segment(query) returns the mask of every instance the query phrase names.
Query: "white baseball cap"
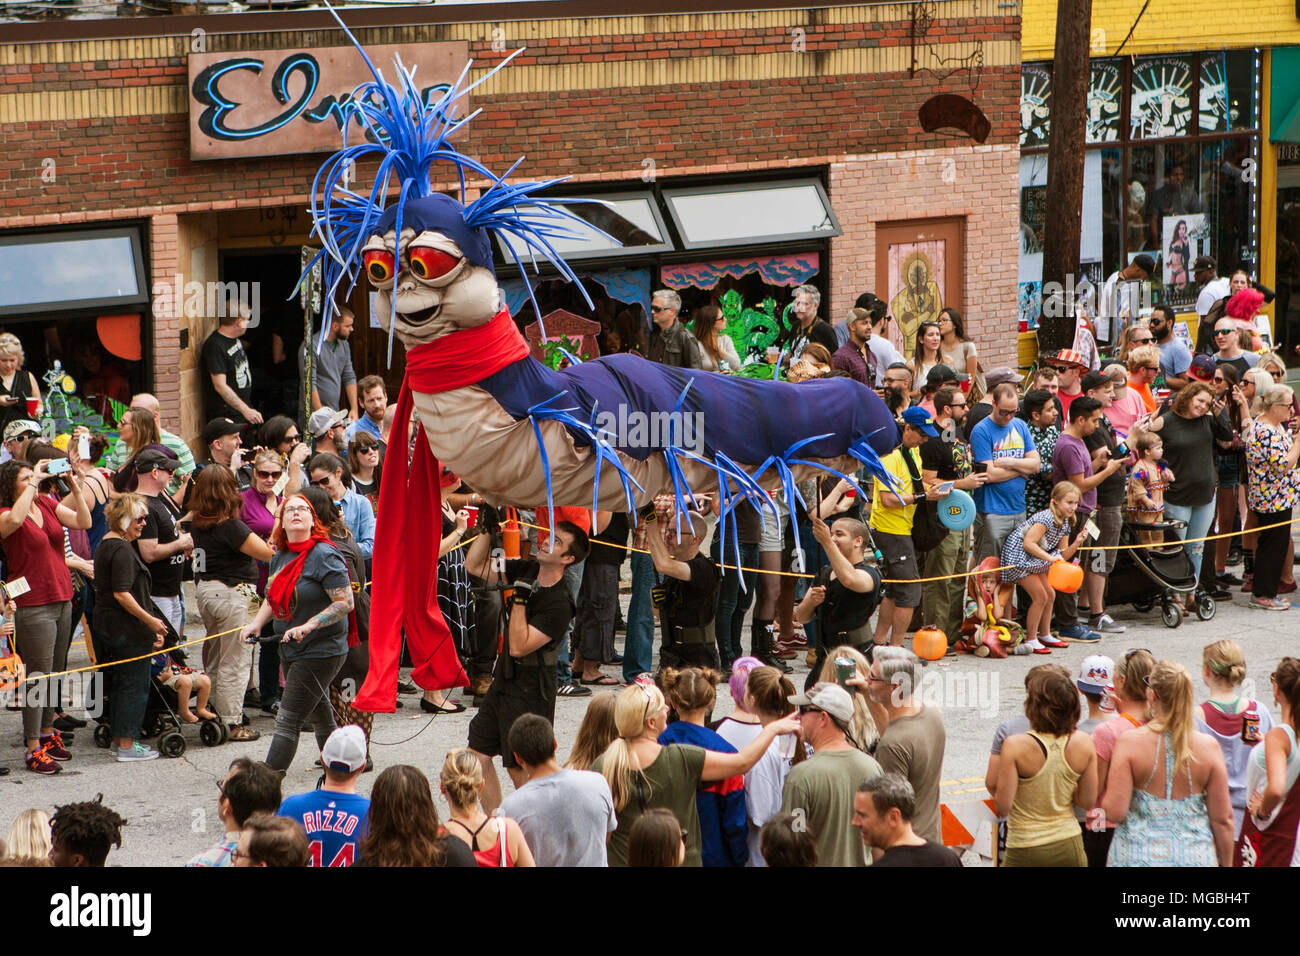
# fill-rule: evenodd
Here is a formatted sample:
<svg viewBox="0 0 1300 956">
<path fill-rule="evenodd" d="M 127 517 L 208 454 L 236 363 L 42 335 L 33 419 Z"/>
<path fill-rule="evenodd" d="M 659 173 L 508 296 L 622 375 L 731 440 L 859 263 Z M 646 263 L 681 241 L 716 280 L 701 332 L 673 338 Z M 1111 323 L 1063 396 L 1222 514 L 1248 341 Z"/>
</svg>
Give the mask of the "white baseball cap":
<svg viewBox="0 0 1300 956">
<path fill-rule="evenodd" d="M 1101 694 L 1111 685 L 1115 666 L 1112 658 L 1099 654 L 1089 656 L 1083 660 L 1076 682 L 1078 689 L 1084 693 Z"/>
<path fill-rule="evenodd" d="M 353 723 L 336 729 L 331 734 L 322 750 L 322 763 L 326 768 L 339 772 L 355 773 L 366 765 L 367 752 L 365 735 L 361 728 Z"/>
</svg>

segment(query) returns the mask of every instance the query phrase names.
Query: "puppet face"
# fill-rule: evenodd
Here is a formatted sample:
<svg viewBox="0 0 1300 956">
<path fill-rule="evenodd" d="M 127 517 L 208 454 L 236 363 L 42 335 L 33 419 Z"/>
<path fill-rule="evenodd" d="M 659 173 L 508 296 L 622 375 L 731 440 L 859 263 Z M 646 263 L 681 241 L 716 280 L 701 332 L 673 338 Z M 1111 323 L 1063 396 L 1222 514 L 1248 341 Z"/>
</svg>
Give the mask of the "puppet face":
<svg viewBox="0 0 1300 956">
<path fill-rule="evenodd" d="M 454 240 L 437 231 L 416 232 L 406 227 L 398 240 L 393 230 L 382 236 L 372 236 L 363 248 L 363 264 L 370 283 L 377 293 L 376 311 L 384 330 L 388 329 L 393 301 L 396 306 L 395 335 L 408 347 L 424 344 L 461 329 L 476 327 L 490 321 L 501 308 L 497 281 L 491 270 L 472 264 Z"/>
</svg>

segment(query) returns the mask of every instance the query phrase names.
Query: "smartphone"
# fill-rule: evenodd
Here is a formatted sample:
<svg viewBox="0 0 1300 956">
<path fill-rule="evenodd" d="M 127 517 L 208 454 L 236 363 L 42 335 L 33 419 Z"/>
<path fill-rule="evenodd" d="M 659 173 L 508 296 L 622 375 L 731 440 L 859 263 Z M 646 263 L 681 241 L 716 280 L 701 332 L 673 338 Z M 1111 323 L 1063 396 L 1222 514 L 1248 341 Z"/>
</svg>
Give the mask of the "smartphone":
<svg viewBox="0 0 1300 956">
<path fill-rule="evenodd" d="M 955 481 L 945 481 L 934 487 L 934 491 L 938 494 L 942 495 L 951 492 L 955 485 Z"/>
<path fill-rule="evenodd" d="M 83 434 L 78 440 L 78 456 L 84 461 L 89 461 L 90 455 L 90 446 L 89 437 Z"/>
<path fill-rule="evenodd" d="M 1120 442 L 1114 450 L 1111 456 L 1112 460 L 1128 458 L 1131 452 L 1126 443 Z"/>
<path fill-rule="evenodd" d="M 988 468 L 988 463 L 984 462 L 975 462 L 973 465 L 973 472 L 977 474 L 982 474 L 987 472 Z"/>
<path fill-rule="evenodd" d="M 71 464 L 68 458 L 55 458 L 50 460 L 46 472 L 50 476 L 60 475 L 68 472 L 71 468 Z"/>
</svg>

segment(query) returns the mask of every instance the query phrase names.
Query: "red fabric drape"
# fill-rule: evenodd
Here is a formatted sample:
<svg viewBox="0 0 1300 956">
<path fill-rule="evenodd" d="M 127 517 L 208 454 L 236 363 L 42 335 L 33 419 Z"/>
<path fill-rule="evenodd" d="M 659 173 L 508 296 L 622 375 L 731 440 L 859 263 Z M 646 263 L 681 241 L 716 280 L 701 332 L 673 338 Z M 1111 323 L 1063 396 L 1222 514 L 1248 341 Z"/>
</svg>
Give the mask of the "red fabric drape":
<svg viewBox="0 0 1300 956">
<path fill-rule="evenodd" d="M 412 678 L 423 689 L 448 689 L 469 684 L 437 601 L 437 552 L 441 534 L 441 467 L 430 449 L 423 429 L 419 431 L 409 469 L 403 444 L 413 408 L 413 392 L 436 393 L 468 386 L 527 356 L 529 347 L 504 309 L 488 323 L 409 350 L 391 434 L 397 436 L 385 464 L 380 491 L 380 515 L 373 552 L 372 595 L 368 675 L 353 705 L 358 710 L 374 713 L 394 713 L 403 630 L 414 667 Z"/>
</svg>

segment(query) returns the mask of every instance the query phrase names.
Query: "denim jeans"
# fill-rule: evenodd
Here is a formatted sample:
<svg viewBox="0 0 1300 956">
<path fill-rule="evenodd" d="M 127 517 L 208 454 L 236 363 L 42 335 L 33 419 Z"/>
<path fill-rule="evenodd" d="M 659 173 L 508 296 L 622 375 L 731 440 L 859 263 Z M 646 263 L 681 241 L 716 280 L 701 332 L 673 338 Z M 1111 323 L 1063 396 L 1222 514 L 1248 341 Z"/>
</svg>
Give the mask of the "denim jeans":
<svg viewBox="0 0 1300 956">
<path fill-rule="evenodd" d="M 658 579 L 650 555 L 633 552 L 631 556 L 632 580 L 632 591 L 627 615 L 623 670 L 624 681 L 632 681 L 638 674 L 651 672 L 654 632 L 651 591 Z"/>
<path fill-rule="evenodd" d="M 1174 520 L 1186 522 L 1187 526 L 1183 534 L 1184 539 L 1203 538 L 1208 535 L 1216 514 L 1217 501 L 1213 498 L 1204 504 L 1195 506 L 1186 506 L 1173 504 L 1166 501 L 1164 505 L 1164 515 L 1166 520 Z M 1199 579 L 1205 541 L 1196 541 L 1185 546 L 1193 566 L 1195 576 Z"/>
<path fill-rule="evenodd" d="M 573 620 L 571 619 L 565 634 L 558 647 L 557 654 L 557 678 L 559 684 L 569 684 L 573 682 L 569 653 L 570 639 L 573 629 Z M 575 606 L 581 586 L 585 561 L 577 562 L 566 567 L 563 573 L 563 581 Z"/>
<path fill-rule="evenodd" d="M 719 590 L 718 604 L 715 621 L 715 634 L 721 665 L 724 670 L 729 669 L 735 660 L 743 656 L 742 636 L 744 615 L 752 602 L 756 573 L 752 570 L 744 572 L 745 593 L 741 592 L 741 573 L 732 567 L 724 568 Z M 758 566 L 758 545 L 740 543 L 740 567 L 753 569 Z M 715 536 L 713 558 L 725 565 L 735 565 L 735 552 L 730 547 L 723 553 Z"/>
</svg>

